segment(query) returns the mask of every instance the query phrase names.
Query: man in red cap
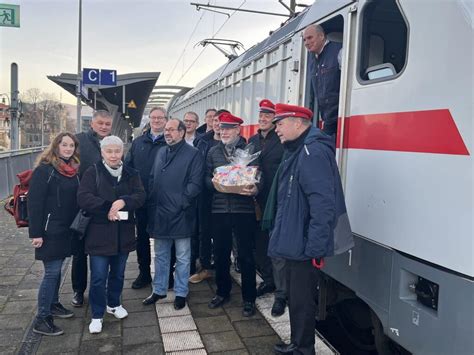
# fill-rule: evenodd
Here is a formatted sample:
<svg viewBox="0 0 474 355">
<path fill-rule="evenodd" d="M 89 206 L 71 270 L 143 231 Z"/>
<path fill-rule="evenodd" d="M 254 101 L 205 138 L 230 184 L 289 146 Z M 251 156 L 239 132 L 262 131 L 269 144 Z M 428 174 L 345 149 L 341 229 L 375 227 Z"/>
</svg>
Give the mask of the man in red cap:
<svg viewBox="0 0 474 355">
<path fill-rule="evenodd" d="M 246 145 L 244 140 L 240 137 L 240 126 L 244 120 L 229 113 L 223 113 L 219 115 L 220 125 L 220 142 L 209 150 L 207 157 L 207 165 L 205 181 L 207 188 L 213 191 L 212 209 L 212 223 L 214 242 L 215 268 L 215 275 L 217 288 L 216 294 L 208 304 L 209 308 L 214 309 L 229 301 L 232 284 L 230 273 L 230 257 L 233 234 L 237 240 L 238 256 L 240 263 L 242 279 L 242 292 L 243 304 L 242 315 L 248 317 L 255 314 L 256 285 L 256 277 L 255 262 L 253 254 L 253 238 L 256 224 L 255 209 L 253 196 L 258 193 L 258 185 L 248 186 L 241 194 L 223 193 L 215 190 L 212 181 L 214 171 L 217 167 L 228 165 L 237 148 L 244 149 Z M 253 166 L 258 165 L 257 160 L 248 164 Z"/>
<path fill-rule="evenodd" d="M 249 142 L 255 146 L 255 151 L 262 151 L 259 157 L 262 174 L 266 182 L 256 199 L 260 208 L 263 213 L 272 182 L 282 158 L 283 154 L 283 147 L 275 131 L 275 126 L 272 122 L 275 115 L 275 106 L 269 99 L 262 99 L 259 104 L 259 128 L 257 133 L 249 139 Z M 256 249 L 257 260 L 263 281 L 257 288 L 257 298 L 267 293 L 275 291 L 274 296 L 274 302 L 271 313 L 275 317 L 281 316 L 284 312 L 286 307 L 285 273 L 284 268 L 285 261 L 281 258 L 271 258 L 267 256 L 269 236 L 267 231 L 261 231 L 261 225 L 257 226 Z"/>
<path fill-rule="evenodd" d="M 337 165 L 335 159 L 335 147 L 333 138 L 311 125 L 312 111 L 303 107 L 277 103 L 275 117 L 273 121 L 276 125 L 276 132 L 285 148 L 284 157 L 273 183 L 271 189 L 262 223 L 272 225 L 268 253 L 270 257 L 284 258 L 286 271 L 291 333 L 291 344 L 280 343 L 275 346 L 275 351 L 281 354 L 296 354 L 311 355 L 315 354 L 314 344 L 315 338 L 315 325 L 317 286 L 317 268 L 322 267 L 324 257 L 346 252 L 354 245 Z"/>
</svg>

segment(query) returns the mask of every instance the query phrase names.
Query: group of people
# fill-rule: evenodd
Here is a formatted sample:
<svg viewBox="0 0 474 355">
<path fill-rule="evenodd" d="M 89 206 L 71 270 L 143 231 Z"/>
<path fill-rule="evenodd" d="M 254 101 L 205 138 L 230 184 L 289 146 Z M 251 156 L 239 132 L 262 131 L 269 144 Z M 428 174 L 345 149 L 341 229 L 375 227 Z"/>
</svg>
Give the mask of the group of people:
<svg viewBox="0 0 474 355">
<path fill-rule="evenodd" d="M 242 275 L 242 316 L 249 317 L 255 315 L 255 298 L 274 291 L 273 317 L 281 316 L 289 306 L 292 342 L 276 344 L 275 351 L 285 354 L 314 354 L 314 333 L 318 268 L 323 265 L 325 257 L 346 251 L 354 245 L 335 157 L 334 133 L 337 126 L 337 100 L 324 78 L 335 74 L 326 67 L 335 65 L 333 55 L 339 56 L 340 46 L 333 46 L 316 25 L 305 29 L 304 40 L 309 51 L 315 53 L 313 67 L 315 75 L 312 85 L 325 126 L 323 131 L 312 125 L 313 112 L 307 108 L 284 104 L 274 104 L 266 98 L 259 103 L 259 129 L 248 141 L 261 154 L 248 165 L 259 167 L 261 175 L 259 182 L 244 187 L 239 194 L 216 191 L 213 182 L 215 168 L 230 164 L 237 150 L 246 148 L 248 142 L 240 134 L 243 120 L 226 110 L 207 109 L 206 124 L 199 128 L 199 115 L 188 111 L 181 120 L 169 117 L 164 107 L 154 107 L 149 114 L 149 128 L 135 140 L 124 158 L 124 144 L 119 137 L 111 135 L 112 117 L 107 111 L 95 111 L 90 131 L 75 135 L 60 133 L 39 158 L 31 180 L 28 200 L 30 236 L 37 260 L 42 260 L 45 272 L 38 295 L 38 311 L 33 331 L 45 335 L 58 335 L 64 332 L 54 324 L 53 317 L 68 318 L 75 314 L 60 303 L 58 296 L 62 265 L 66 257 L 73 255 L 72 269 L 73 307 L 82 307 L 88 278 L 87 255 L 90 263 L 89 301 L 91 310 L 90 333 L 101 333 L 105 312 L 121 319 L 129 315 L 120 302 L 128 253 L 136 249 L 140 273 L 131 285 L 135 290 L 152 284 L 152 293 L 142 303 L 149 306 L 166 297 L 168 289 L 175 289 L 174 309 L 185 308 L 190 283 L 197 283 L 215 276 L 216 292 L 208 304 L 208 308 L 217 308 L 229 301 L 232 285 L 230 270 L 232 253 Z M 68 229 L 78 213 L 84 213 L 92 218 L 82 239 Z M 154 274 L 152 278 L 150 238 L 154 241 Z M 263 282 L 256 287 L 256 269 L 262 274 Z"/>
</svg>

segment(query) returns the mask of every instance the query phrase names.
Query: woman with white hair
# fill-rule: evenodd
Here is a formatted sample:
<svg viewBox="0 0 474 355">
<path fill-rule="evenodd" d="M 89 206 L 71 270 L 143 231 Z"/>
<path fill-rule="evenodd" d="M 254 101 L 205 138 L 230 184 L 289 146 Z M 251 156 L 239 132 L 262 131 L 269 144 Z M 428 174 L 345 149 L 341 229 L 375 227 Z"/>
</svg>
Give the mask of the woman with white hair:
<svg viewBox="0 0 474 355">
<path fill-rule="evenodd" d="M 103 317 L 106 312 L 113 315 L 119 319 L 125 318 L 128 314 L 121 304 L 121 296 L 124 280 L 125 267 L 129 252 L 135 250 L 135 227 L 134 210 L 143 205 L 146 195 L 138 171 L 123 165 L 122 161 L 123 153 L 123 142 L 118 136 L 107 136 L 100 141 L 102 161 L 88 168 L 82 177 L 77 196 L 79 207 L 84 210 L 92 217 L 85 236 L 85 251 L 90 257 L 91 278 L 90 282 L 89 301 L 91 308 L 92 318 L 89 328 L 90 333 L 100 333 L 102 329 Z"/>
</svg>

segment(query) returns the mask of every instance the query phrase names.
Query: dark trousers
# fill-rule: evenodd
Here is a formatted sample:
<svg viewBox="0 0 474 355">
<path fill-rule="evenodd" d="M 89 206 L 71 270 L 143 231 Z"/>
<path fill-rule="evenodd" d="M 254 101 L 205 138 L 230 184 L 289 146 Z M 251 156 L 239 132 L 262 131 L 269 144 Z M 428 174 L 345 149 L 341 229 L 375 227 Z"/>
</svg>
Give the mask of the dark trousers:
<svg viewBox="0 0 474 355">
<path fill-rule="evenodd" d="M 84 293 L 87 287 L 88 270 L 87 263 L 87 255 L 84 250 L 84 239 L 80 240 L 75 239 L 73 242 L 73 248 L 74 252 L 72 260 L 72 266 L 71 275 L 72 287 L 74 292 Z"/>
<path fill-rule="evenodd" d="M 136 248 L 137 260 L 139 267 L 139 271 L 141 275 L 151 278 L 150 273 L 151 258 L 150 241 L 149 235 L 147 231 L 148 218 L 148 214 L 146 208 L 140 208 L 135 211 L 135 215 L 137 220 L 136 230 L 137 228 L 137 236 L 136 240 L 137 244 Z"/>
<path fill-rule="evenodd" d="M 312 265 L 311 260 L 303 261 L 298 261 L 286 260 L 285 266 L 287 278 L 288 298 L 291 333 L 291 340 L 297 347 L 293 354 L 310 355 L 315 355 L 315 327 L 317 284 L 317 270 Z"/>
<path fill-rule="evenodd" d="M 38 294 L 38 309 L 37 318 L 45 318 L 51 315 L 51 306 L 54 304 L 59 302 L 58 295 L 61 279 L 61 269 L 64 259 L 56 259 L 58 260 L 43 261 L 44 269 L 44 276 L 39 289 Z"/>
<path fill-rule="evenodd" d="M 232 282 L 230 274 L 230 256 L 232 248 L 232 237 L 234 233 L 237 244 L 242 280 L 242 297 L 244 301 L 250 302 L 254 302 L 256 298 L 256 272 L 253 251 L 254 246 L 255 214 L 251 213 L 245 214 L 221 214 L 217 213 L 213 215 L 213 227 L 216 281 L 217 287 L 217 296 L 225 297 L 229 296 L 232 286 Z"/>
<path fill-rule="evenodd" d="M 269 240 L 269 236 L 267 232 L 262 230 L 258 224 L 256 232 L 256 254 L 257 264 L 263 280 L 265 284 L 275 286 L 275 299 L 286 299 L 286 281 L 285 260 L 280 258 L 271 258 L 267 255 Z"/>
<path fill-rule="evenodd" d="M 200 201 L 200 207 L 198 212 L 199 224 L 199 255 L 200 263 L 203 269 L 210 269 L 212 266 L 212 256 L 213 252 L 212 241 L 212 223 L 211 225 L 212 217 L 211 209 L 212 207 L 212 195 L 202 195 Z"/>
<path fill-rule="evenodd" d="M 103 318 L 105 312 L 106 306 L 115 307 L 121 305 L 121 297 L 124 281 L 124 276 L 128 253 L 126 254 L 120 254 L 112 256 L 90 256 L 90 260 L 91 278 L 89 294 L 89 300 L 91 308 L 92 318 L 98 319 Z"/>
</svg>

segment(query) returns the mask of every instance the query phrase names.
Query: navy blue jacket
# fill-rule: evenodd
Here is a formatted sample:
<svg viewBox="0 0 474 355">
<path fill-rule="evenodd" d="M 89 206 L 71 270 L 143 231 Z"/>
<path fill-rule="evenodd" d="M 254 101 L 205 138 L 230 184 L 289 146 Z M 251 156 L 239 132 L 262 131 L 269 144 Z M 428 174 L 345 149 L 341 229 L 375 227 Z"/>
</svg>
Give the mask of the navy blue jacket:
<svg viewBox="0 0 474 355">
<path fill-rule="evenodd" d="M 284 159 L 281 164 L 278 179 L 277 209 L 274 226 L 271 232 L 268 251 L 268 255 L 272 257 L 279 257 L 291 260 L 305 260 L 324 257 L 342 253 L 353 247 L 354 243 L 345 204 L 343 192 L 335 156 L 333 139 L 315 127 L 311 127 L 303 143 L 296 151 L 290 152 L 286 149 Z"/>
<path fill-rule="evenodd" d="M 89 167 L 102 160 L 101 154 L 100 141 L 99 136 L 91 128 L 89 131 L 76 134 L 76 138 L 77 138 L 79 142 L 80 164 L 79 171 L 79 175 L 81 178 L 84 173 Z"/>
<path fill-rule="evenodd" d="M 311 92 L 310 90 L 311 103 L 310 107 L 314 112 L 314 100 L 317 100 L 318 109 L 324 122 L 335 123 L 338 117 L 339 93 L 341 75 L 341 71 L 339 67 L 338 54 L 342 47 L 341 43 L 329 42 L 323 49 L 317 59 L 314 53 L 309 53 L 308 60 L 308 65 L 311 78 Z"/>
<path fill-rule="evenodd" d="M 203 183 L 204 160 L 202 156 L 197 149 L 187 144 L 184 139 L 171 148 L 167 146 L 158 151 L 150 176 L 149 185 L 149 199 L 148 203 L 149 221 L 147 231 L 152 238 L 161 239 L 175 239 L 191 237 L 196 233 L 197 213 L 197 197 L 201 191 Z"/>
<path fill-rule="evenodd" d="M 160 148 L 167 145 L 164 139 L 164 135 L 160 135 L 154 142 L 150 135 L 150 130 L 147 130 L 145 133 L 134 140 L 125 158 L 124 164 L 132 168 L 137 169 L 146 192 L 148 193 L 148 182 L 151 170 L 157 153 Z"/>
</svg>

